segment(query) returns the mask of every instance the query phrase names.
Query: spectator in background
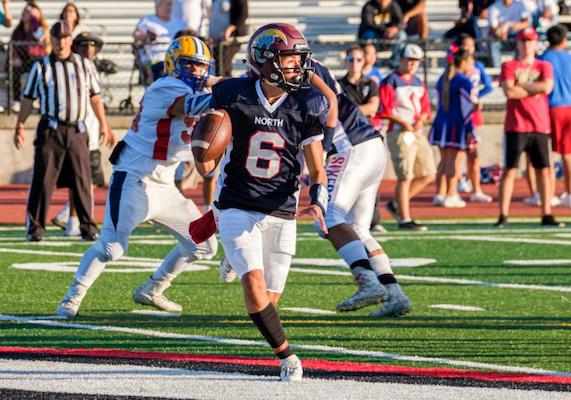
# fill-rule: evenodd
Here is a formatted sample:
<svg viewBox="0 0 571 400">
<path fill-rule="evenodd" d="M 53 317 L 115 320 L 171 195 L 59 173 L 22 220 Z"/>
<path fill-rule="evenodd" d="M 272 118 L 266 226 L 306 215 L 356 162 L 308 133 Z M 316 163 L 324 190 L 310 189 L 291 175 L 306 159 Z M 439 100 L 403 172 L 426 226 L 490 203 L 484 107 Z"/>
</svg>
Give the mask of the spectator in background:
<svg viewBox="0 0 571 400">
<path fill-rule="evenodd" d="M 481 101 L 478 107 L 473 113 L 471 120 L 473 127 L 473 135 L 471 135 L 469 145 L 466 150 L 467 156 L 467 171 L 468 179 L 461 185 L 460 191 L 471 192 L 470 201 L 480 203 L 488 203 L 492 201 L 492 197 L 483 192 L 480 183 L 480 167 L 478 151 L 478 143 L 481 139 L 478 133 L 478 128 L 484 125 Z M 467 75 L 471 81 L 476 97 L 479 99 L 493 91 L 492 78 L 488 75 L 482 62 L 475 60 L 473 65 Z M 474 56 L 476 48 L 476 44 L 475 39 L 463 33 L 458 39 L 455 45 L 456 48 L 465 50 Z M 439 189 L 434 202 L 438 206 L 439 200 L 443 200 L 445 193 L 443 189 Z M 437 183 L 440 187 L 442 178 L 437 176 Z"/>
<path fill-rule="evenodd" d="M 473 55 L 466 49 L 458 49 L 452 56 L 452 62 L 438 81 L 436 87 L 439 97 L 437 114 L 432 126 L 429 138 L 430 143 L 439 147 L 441 156 L 441 160 L 438 169 L 438 174 L 446 178 L 440 190 L 445 194 L 438 205 L 448 208 L 462 208 L 466 206 L 466 202 L 458 195 L 457 186 L 461 170 L 462 155 L 468 149 L 470 141 L 474 134 L 474 128 L 472 124 L 472 113 L 477 103 L 477 99 L 473 91 L 473 86 L 468 75 L 474 67 Z"/>
<path fill-rule="evenodd" d="M 362 45 L 365 55 L 365 63 L 363 69 L 363 74 L 367 77 L 371 79 L 378 85 L 380 85 L 380 83 L 384 77 L 384 75 L 380 69 L 376 66 L 377 60 L 377 49 L 374 43 L 367 42 Z"/>
<path fill-rule="evenodd" d="M 223 43 L 247 35 L 248 31 L 246 23 L 248 16 L 248 0 L 213 0 L 209 29 L 209 36 L 212 42 L 213 55 L 217 64 L 218 74 L 226 77 L 230 77 L 232 72 L 232 64 L 234 56 L 239 50 L 241 45 L 235 41 L 223 47 L 222 61 L 220 58 L 220 48 Z"/>
<path fill-rule="evenodd" d="M 12 22 L 12 16 L 9 9 L 10 1 L 11 0 L 2 0 L 2 11 L 0 11 L 0 25 L 4 26 L 4 27 L 8 28 L 11 26 Z"/>
<path fill-rule="evenodd" d="M 377 113 L 379 106 L 379 92 L 377 84 L 371 79 L 364 76 L 363 71 L 365 60 L 365 54 L 363 49 L 358 46 L 353 46 L 346 51 L 345 65 L 347 69 L 347 74 L 338 81 L 346 94 L 355 101 L 364 115 L 369 119 Z"/>
<path fill-rule="evenodd" d="M 165 54 L 171 39 L 176 34 L 171 23 L 172 0 L 155 0 L 155 14 L 146 16 L 141 18 L 136 25 L 134 33 L 136 58 L 139 65 L 142 78 L 140 82 L 148 86 L 153 82 L 153 68 L 158 68 L 159 63 L 163 62 Z"/>
<path fill-rule="evenodd" d="M 401 9 L 397 2 L 392 0 L 370 0 L 363 7 L 361 15 L 361 21 L 358 32 L 359 41 L 374 40 L 402 39 L 404 34 L 401 30 L 401 26 L 403 21 L 403 17 Z M 398 36 L 400 32 L 402 35 Z"/>
<path fill-rule="evenodd" d="M 543 37 L 549 28 L 557 24 L 559 8 L 556 0 L 523 0 L 526 4 L 531 16 L 531 25 L 537 30 L 538 34 Z"/>
<path fill-rule="evenodd" d="M 77 37 L 80 33 L 89 31 L 88 29 L 80 24 L 80 13 L 75 3 L 69 2 L 64 7 L 59 17 L 59 19 L 67 22 L 72 29 L 72 36 L 73 38 Z"/>
<path fill-rule="evenodd" d="M 550 46 L 543 54 L 540 58 L 552 64 L 554 75 L 554 85 L 553 90 L 549 95 L 549 108 L 551 119 L 551 130 L 553 150 L 561 155 L 564 171 L 565 192 L 561 196 L 561 207 L 571 207 L 571 75 L 570 71 L 571 61 L 571 55 L 566 51 L 567 43 L 567 28 L 563 25 L 557 25 L 550 28 L 547 32 L 547 36 Z"/>
<path fill-rule="evenodd" d="M 518 170 L 519 159 L 522 152 L 526 152 L 537 172 L 537 182 L 542 201 L 542 216 L 541 225 L 552 227 L 561 227 L 565 225 L 557 222 L 551 214 L 551 205 L 549 200 L 551 192 L 549 170 L 549 134 L 551 129 L 549 117 L 548 100 L 547 95 L 553 90 L 553 68 L 549 62 L 539 60 L 535 58 L 538 41 L 537 33 L 533 28 L 529 27 L 520 31 L 517 36 L 518 57 L 503 64 L 500 79 L 503 90 L 507 98 L 504 145 L 505 153 L 505 171 L 501 181 L 500 190 L 500 215 L 495 226 L 500 229 L 506 227 L 513 190 L 514 181 Z"/>
<path fill-rule="evenodd" d="M 466 34 L 478 40 L 482 38 L 482 34 L 478 24 L 478 19 L 486 19 L 488 15 L 488 8 L 495 0 L 459 0 L 459 6 L 461 13 L 460 19 L 458 20 L 453 28 L 446 32 L 444 36 L 445 38 L 455 40 L 462 35 Z"/>
<path fill-rule="evenodd" d="M 429 26 L 428 16 L 426 10 L 426 0 L 397 0 L 403 14 L 403 22 L 405 29 L 406 35 L 418 35 L 421 40 L 425 40 L 428 38 Z"/>
<path fill-rule="evenodd" d="M 387 209 L 398 222 L 399 229 L 421 231 L 426 231 L 427 227 L 414 221 L 410 214 L 410 200 L 435 179 L 436 169 L 432 149 L 426 137 L 423 133 L 423 128 L 430 121 L 431 110 L 427 87 L 415 74 L 425 54 L 419 46 L 409 43 L 401 51 L 398 69 L 391 73 L 382 81 L 380 90 L 381 104 L 381 117 L 388 119 L 390 123 L 388 130 L 387 140 L 395 173 L 397 177 L 396 199 L 387 203 Z"/>
<path fill-rule="evenodd" d="M 50 31 L 52 43 L 54 49 L 50 55 L 34 63 L 25 87 L 21 110 L 18 116 L 14 139 L 17 148 L 21 149 L 25 143 L 24 124 L 32 109 L 32 102 L 39 97 L 41 118 L 37 128 L 37 134 L 34 142 L 35 150 L 33 177 L 29 193 L 26 224 L 28 241 L 41 241 L 45 230 L 46 216 L 56 182 L 63 181 L 70 185 L 79 219 L 82 238 L 90 241 L 95 240 L 97 228 L 92 218 L 92 203 L 88 140 L 84 123 L 89 100 L 100 124 L 100 137 L 110 145 L 115 141 L 107 125 L 103 105 L 99 96 L 99 86 L 90 61 L 72 52 L 71 27 L 64 21 L 60 21 L 53 25 Z M 55 83 L 55 70 L 60 70 L 66 78 Z"/>
<path fill-rule="evenodd" d="M 90 103 L 88 103 L 84 122 L 88 136 L 88 143 L 90 154 L 90 160 L 92 187 L 92 196 L 94 187 L 103 187 L 105 183 L 101 161 L 101 153 L 99 149 L 99 139 L 100 125 Z M 74 37 L 72 49 L 76 53 L 92 62 L 89 67 L 94 68 L 92 72 L 98 80 L 98 73 L 95 68 L 94 62 L 97 54 L 103 46 L 103 42 L 99 37 L 92 35 L 87 32 L 83 32 Z M 81 236 L 81 232 L 79 226 L 79 221 L 75 207 L 73 205 L 73 198 L 71 190 L 68 201 L 65 205 L 51 221 L 56 225 L 64 229 L 64 236 Z"/>
<path fill-rule="evenodd" d="M 183 30 L 192 30 L 197 37 L 206 37 L 207 35 L 206 29 L 208 17 L 210 13 L 211 0 L 173 0 L 173 6 L 171 16 L 171 22 L 173 25 L 173 30 L 176 32 Z"/>
<path fill-rule="evenodd" d="M 488 13 L 488 17 L 492 42 L 490 44 L 490 51 L 492 66 L 496 68 L 500 67 L 501 63 L 501 50 L 514 50 L 513 44 L 509 43 L 510 39 L 515 39 L 517 33 L 530 25 L 531 14 L 525 3 L 521 0 L 496 0 L 496 2 L 489 7 Z"/>
<path fill-rule="evenodd" d="M 13 50 L 11 55 L 13 68 L 13 93 L 14 95 L 12 108 L 14 112 L 19 112 L 20 108 L 21 94 L 21 81 L 30 70 L 34 62 L 46 56 L 51 51 L 50 42 L 49 27 L 41 9 L 35 2 L 30 1 L 25 6 L 22 12 L 19 23 L 16 27 L 11 36 L 11 42 L 27 42 L 25 43 L 14 43 Z"/>
</svg>

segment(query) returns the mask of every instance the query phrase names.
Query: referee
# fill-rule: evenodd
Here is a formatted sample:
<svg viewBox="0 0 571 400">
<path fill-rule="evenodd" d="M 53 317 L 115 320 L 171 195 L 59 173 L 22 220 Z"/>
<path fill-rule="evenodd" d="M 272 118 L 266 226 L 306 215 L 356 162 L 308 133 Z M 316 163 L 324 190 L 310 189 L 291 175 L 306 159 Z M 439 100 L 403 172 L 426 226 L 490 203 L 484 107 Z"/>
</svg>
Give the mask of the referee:
<svg viewBox="0 0 571 400">
<path fill-rule="evenodd" d="M 100 125 L 100 139 L 111 147 L 116 139 L 109 129 L 105 118 L 103 105 L 99 95 L 100 89 L 90 61 L 72 52 L 73 40 L 70 27 L 65 21 L 59 21 L 50 28 L 53 52 L 34 64 L 28 76 L 14 137 L 16 148 L 21 149 L 25 143 L 24 123 L 31 112 L 33 101 L 39 97 L 41 118 L 36 133 L 33 177 L 28 200 L 26 224 L 28 241 L 41 241 L 44 233 L 46 217 L 52 194 L 57 182 L 63 182 L 70 187 L 80 223 L 81 236 L 85 240 L 95 240 L 97 228 L 92 218 L 92 205 L 90 159 L 87 135 L 84 122 L 89 99 Z"/>
</svg>

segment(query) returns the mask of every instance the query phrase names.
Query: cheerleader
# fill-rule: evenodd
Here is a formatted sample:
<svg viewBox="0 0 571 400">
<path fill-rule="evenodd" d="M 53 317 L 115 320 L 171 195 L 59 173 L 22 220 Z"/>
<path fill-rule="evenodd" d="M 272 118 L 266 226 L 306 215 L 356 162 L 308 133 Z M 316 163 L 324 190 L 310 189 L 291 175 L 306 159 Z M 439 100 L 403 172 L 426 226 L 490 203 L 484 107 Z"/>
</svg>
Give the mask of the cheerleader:
<svg viewBox="0 0 571 400">
<path fill-rule="evenodd" d="M 436 117 L 433 123 L 429 138 L 430 143 L 439 147 L 441 155 L 441 161 L 437 172 L 445 178 L 446 195 L 442 201 L 441 205 L 447 208 L 464 208 L 466 204 L 459 195 L 457 189 L 462 158 L 474 137 L 474 128 L 472 122 L 472 113 L 478 106 L 477 96 L 474 95 L 473 86 L 468 75 L 474 67 L 474 59 L 472 53 L 460 47 L 453 55 L 453 60 L 451 64 L 440 78 L 436 86 L 439 96 L 439 103 Z M 443 186 L 440 190 L 445 191 Z"/>
</svg>

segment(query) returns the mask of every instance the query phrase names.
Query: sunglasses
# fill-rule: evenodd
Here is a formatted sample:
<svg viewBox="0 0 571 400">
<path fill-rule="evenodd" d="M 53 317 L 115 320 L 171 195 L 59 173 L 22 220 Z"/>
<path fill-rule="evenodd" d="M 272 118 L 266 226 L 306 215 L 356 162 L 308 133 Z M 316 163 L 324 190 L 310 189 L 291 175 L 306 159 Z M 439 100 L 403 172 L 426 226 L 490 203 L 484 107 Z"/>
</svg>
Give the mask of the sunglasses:
<svg viewBox="0 0 571 400">
<path fill-rule="evenodd" d="M 361 62 L 365 59 L 359 57 L 349 56 L 345 59 L 350 63 L 357 62 Z"/>
<path fill-rule="evenodd" d="M 89 40 L 85 41 L 82 41 L 78 44 L 81 46 L 89 46 L 87 45 L 96 46 L 97 44 L 97 42 L 93 40 Z"/>
</svg>

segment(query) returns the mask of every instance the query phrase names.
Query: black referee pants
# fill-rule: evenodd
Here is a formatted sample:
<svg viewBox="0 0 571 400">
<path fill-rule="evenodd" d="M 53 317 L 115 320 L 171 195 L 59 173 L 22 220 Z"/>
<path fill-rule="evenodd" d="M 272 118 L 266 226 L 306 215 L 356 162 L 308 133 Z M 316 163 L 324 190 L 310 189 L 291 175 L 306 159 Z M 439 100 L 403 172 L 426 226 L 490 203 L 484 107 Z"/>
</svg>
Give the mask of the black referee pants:
<svg viewBox="0 0 571 400">
<path fill-rule="evenodd" d="M 90 158 L 88 143 L 88 135 L 84 133 L 79 133 L 76 127 L 59 126 L 55 129 L 49 127 L 49 121 L 42 117 L 37 129 L 37 135 L 34 143 L 35 151 L 32 182 L 29 195 L 27 211 L 27 233 L 38 236 L 43 236 L 48 209 L 53 191 L 58 181 L 71 189 L 73 202 L 77 211 L 82 236 L 91 235 L 97 233 L 97 228 L 92 218 L 92 204 Z"/>
</svg>

